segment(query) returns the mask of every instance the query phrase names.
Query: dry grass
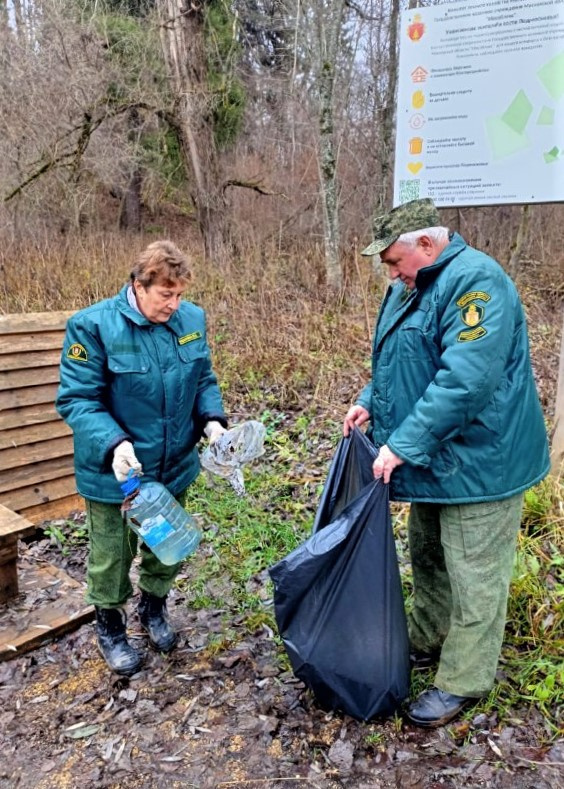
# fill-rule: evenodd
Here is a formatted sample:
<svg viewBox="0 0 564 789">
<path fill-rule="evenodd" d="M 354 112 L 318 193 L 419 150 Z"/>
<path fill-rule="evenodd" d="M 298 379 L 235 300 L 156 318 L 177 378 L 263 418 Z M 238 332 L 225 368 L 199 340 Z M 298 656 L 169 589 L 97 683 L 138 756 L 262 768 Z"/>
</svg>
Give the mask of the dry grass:
<svg viewBox="0 0 564 789">
<path fill-rule="evenodd" d="M 260 246 L 249 239 L 248 248 L 223 271 L 193 256 L 194 278 L 187 296 L 207 309 L 209 338 L 228 405 L 235 411 L 251 404 L 254 408 L 301 409 L 311 406 L 339 417 L 369 376 L 370 333 L 385 284 L 374 275 L 370 261 L 353 252 L 344 263 L 345 287 L 340 297 L 329 296 L 323 288 L 323 260 L 315 247 L 288 254 L 275 239 Z M 76 309 L 116 293 L 128 277 L 132 259 L 154 236 L 107 234 L 81 236 L 33 246 L 4 245 L 0 261 L 0 294 L 3 313 Z M 553 282 L 554 270 L 531 260 L 523 268 L 518 282 L 527 310 L 537 379 L 545 412 L 550 422 L 554 403 L 558 365 L 562 288 Z M 196 247 L 186 230 L 182 238 L 177 231 L 173 238 L 185 251 Z"/>
<path fill-rule="evenodd" d="M 250 250 L 221 271 L 194 256 L 193 262 L 194 278 L 187 297 L 205 307 L 208 317 L 208 333 L 216 367 L 231 408 L 243 407 L 246 399 L 256 406 L 285 408 L 306 407 L 312 400 L 319 406 L 339 410 L 352 399 L 362 382 L 367 379 L 370 350 L 369 334 L 383 285 L 376 282 L 369 262 L 364 258 L 347 268 L 347 286 L 342 298 L 330 298 L 319 283 L 322 278 L 322 261 L 314 254 L 291 257 L 272 244 L 264 250 Z M 77 309 L 114 294 L 127 279 L 133 257 L 153 238 L 106 235 L 50 245 L 48 249 L 14 247 L 6 254 L 0 272 L 0 291 L 4 313 Z M 174 238 L 181 248 L 190 249 L 190 240 Z"/>
</svg>

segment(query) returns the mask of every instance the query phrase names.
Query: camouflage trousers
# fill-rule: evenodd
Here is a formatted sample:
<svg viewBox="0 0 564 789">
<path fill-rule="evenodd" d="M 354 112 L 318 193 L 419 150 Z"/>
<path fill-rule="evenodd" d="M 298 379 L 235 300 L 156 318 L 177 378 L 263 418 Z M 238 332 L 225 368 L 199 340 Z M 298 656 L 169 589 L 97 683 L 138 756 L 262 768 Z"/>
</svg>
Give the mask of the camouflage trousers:
<svg viewBox="0 0 564 789">
<path fill-rule="evenodd" d="M 138 584 L 141 589 L 153 595 L 160 597 L 167 595 L 173 584 L 180 567 L 181 563 L 170 566 L 162 564 L 129 527 L 125 521 L 118 504 L 110 504 L 86 500 L 87 523 L 89 538 L 89 552 L 87 574 L 87 588 L 86 599 L 88 603 L 103 608 L 122 607 L 133 594 L 133 589 L 130 578 L 131 565 L 139 547 L 140 559 Z"/>
<path fill-rule="evenodd" d="M 408 525 L 408 537 L 413 571 L 414 593 L 413 609 L 408 616 L 411 647 L 424 652 L 440 652 L 440 660 L 434 683 L 439 689 L 461 696 L 479 697 L 488 693 L 493 686 L 504 633 L 509 586 L 512 574 L 517 536 L 521 519 L 523 494 L 503 500 L 476 504 L 452 505 L 412 503 Z"/>
</svg>

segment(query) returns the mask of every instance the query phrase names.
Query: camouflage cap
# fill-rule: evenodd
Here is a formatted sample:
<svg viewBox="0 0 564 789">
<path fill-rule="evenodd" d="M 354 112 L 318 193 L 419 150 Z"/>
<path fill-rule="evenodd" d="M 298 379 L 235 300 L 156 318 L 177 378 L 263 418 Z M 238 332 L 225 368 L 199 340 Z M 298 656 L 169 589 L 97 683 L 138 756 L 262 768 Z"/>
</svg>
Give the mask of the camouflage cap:
<svg viewBox="0 0 564 789">
<path fill-rule="evenodd" d="M 440 217 L 431 197 L 408 202 L 398 206 L 385 214 L 375 217 L 373 224 L 374 241 L 360 253 L 364 256 L 372 256 L 378 254 L 394 243 L 402 234 L 429 227 L 440 226 Z"/>
</svg>

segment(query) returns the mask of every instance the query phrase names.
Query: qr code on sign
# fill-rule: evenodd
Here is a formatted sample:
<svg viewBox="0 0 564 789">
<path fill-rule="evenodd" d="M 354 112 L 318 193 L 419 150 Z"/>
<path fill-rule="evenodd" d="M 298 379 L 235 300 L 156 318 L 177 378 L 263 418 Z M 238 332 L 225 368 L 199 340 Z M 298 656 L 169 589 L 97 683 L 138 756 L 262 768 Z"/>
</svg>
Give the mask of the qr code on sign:
<svg viewBox="0 0 564 789">
<path fill-rule="evenodd" d="M 399 180 L 399 203 L 402 204 L 412 200 L 419 199 L 420 195 L 420 180 L 416 179 L 412 180 Z"/>
</svg>

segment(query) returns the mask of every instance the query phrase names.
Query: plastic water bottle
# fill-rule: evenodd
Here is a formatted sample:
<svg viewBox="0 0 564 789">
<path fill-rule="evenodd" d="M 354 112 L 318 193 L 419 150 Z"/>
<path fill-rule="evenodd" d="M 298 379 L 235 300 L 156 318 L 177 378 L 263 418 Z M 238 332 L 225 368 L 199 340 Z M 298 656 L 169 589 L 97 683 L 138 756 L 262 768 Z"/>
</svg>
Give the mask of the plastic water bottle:
<svg viewBox="0 0 564 789">
<path fill-rule="evenodd" d="M 173 565 L 181 561 L 196 550 L 201 538 L 201 533 L 193 519 L 162 484 L 154 481 L 141 482 L 139 477 L 130 471 L 130 477 L 120 486 L 125 497 L 122 509 L 128 524 L 164 565 Z"/>
</svg>

